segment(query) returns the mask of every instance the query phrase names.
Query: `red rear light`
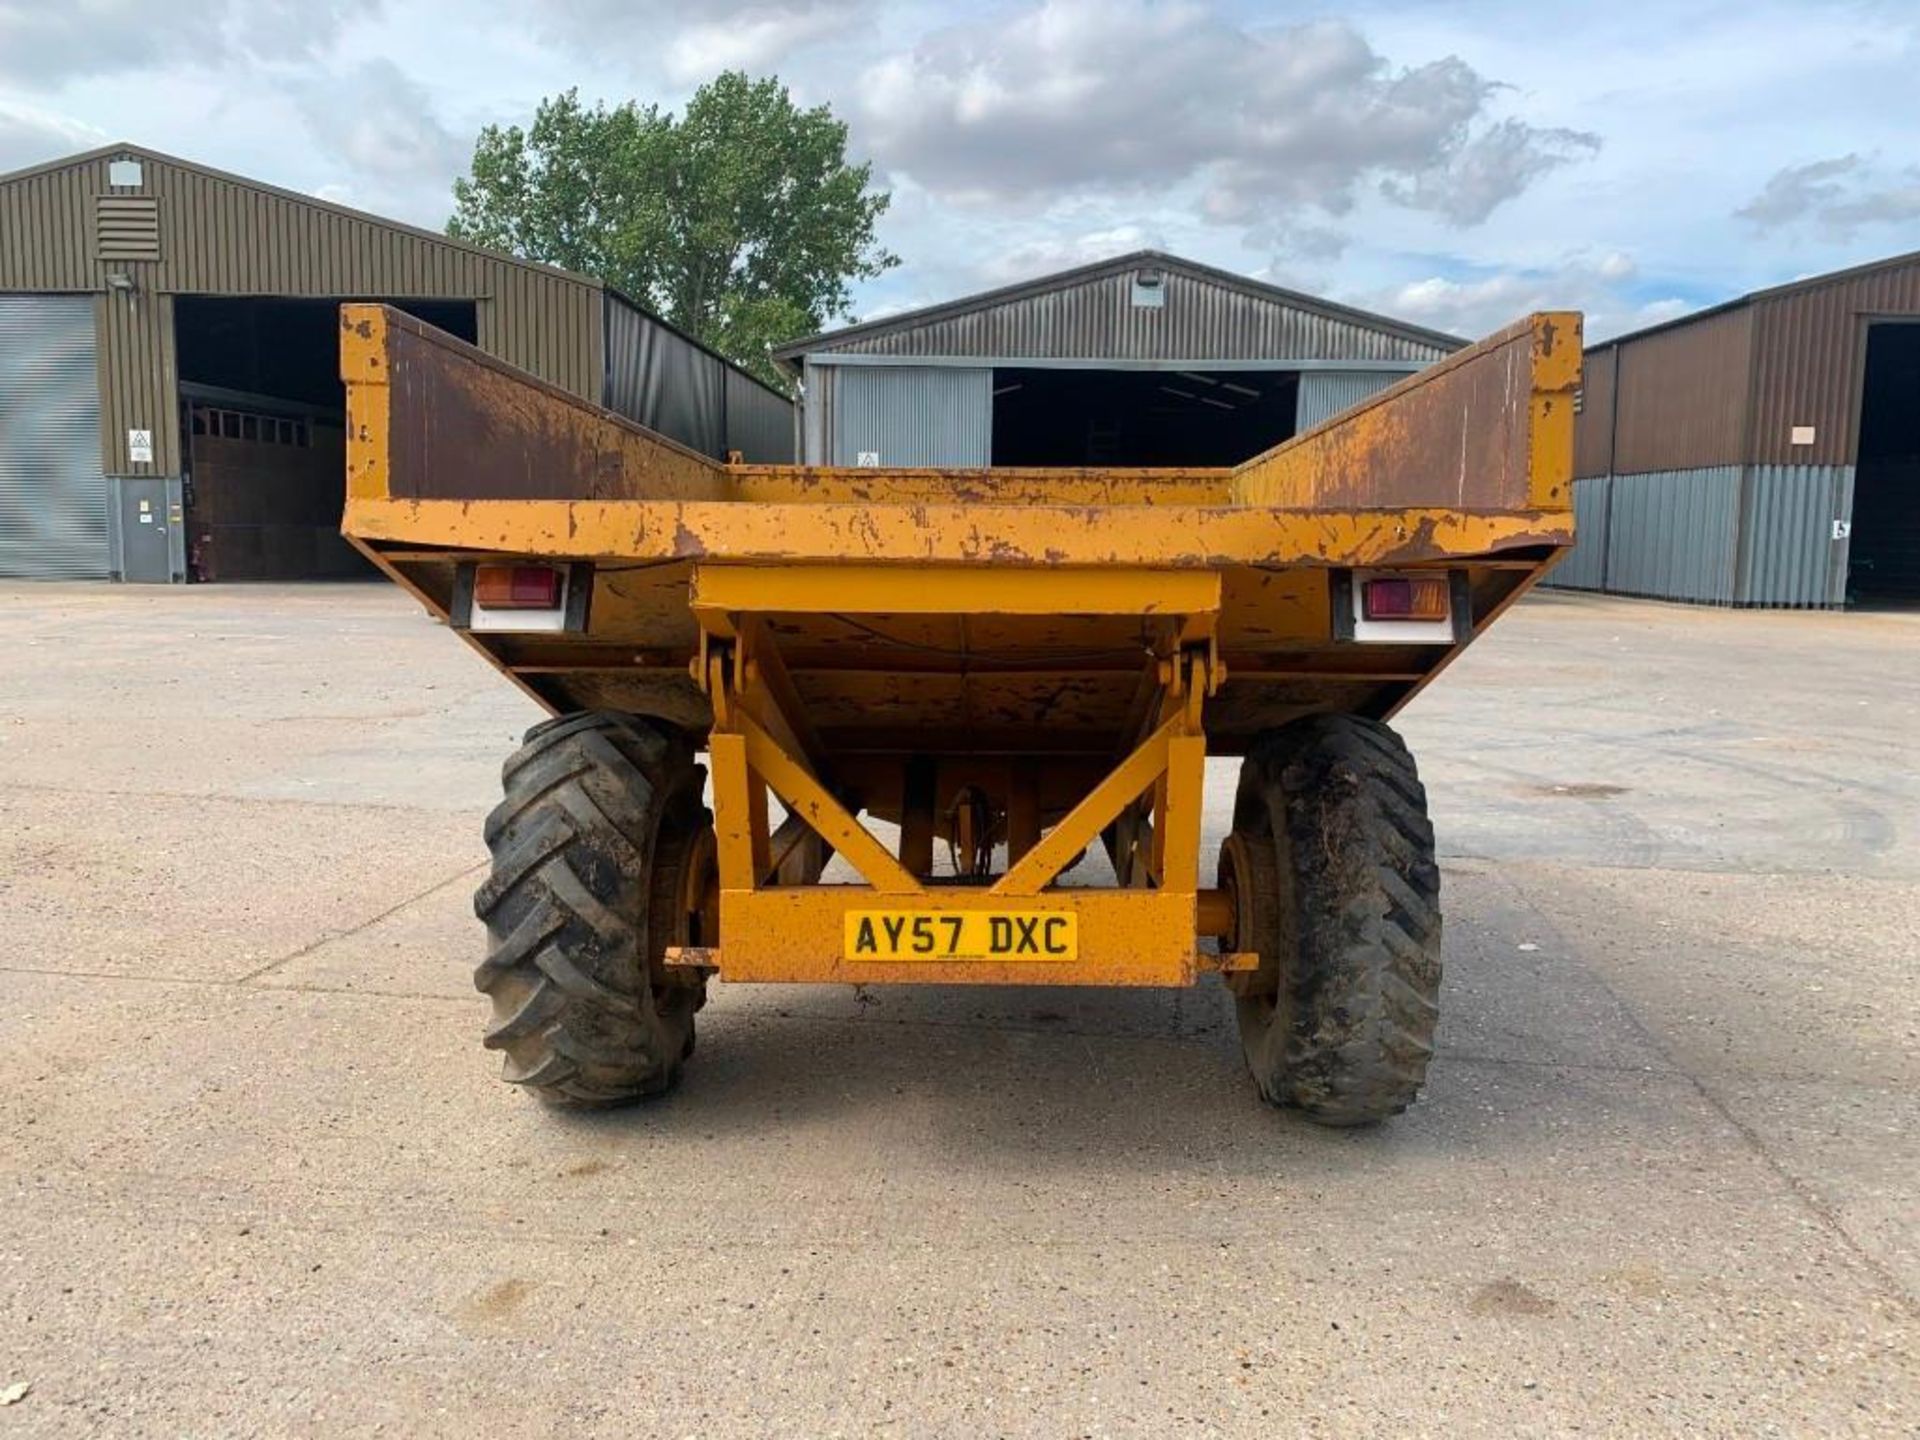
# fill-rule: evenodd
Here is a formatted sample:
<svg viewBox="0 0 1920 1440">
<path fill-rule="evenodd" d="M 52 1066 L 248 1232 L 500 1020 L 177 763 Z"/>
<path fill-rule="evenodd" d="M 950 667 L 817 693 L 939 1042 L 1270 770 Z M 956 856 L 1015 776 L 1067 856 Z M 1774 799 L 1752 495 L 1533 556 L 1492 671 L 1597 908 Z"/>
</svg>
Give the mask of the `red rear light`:
<svg viewBox="0 0 1920 1440">
<path fill-rule="evenodd" d="M 1365 620 L 1416 620 L 1443 621 L 1449 618 L 1449 585 L 1445 576 L 1372 578 L 1364 581 L 1362 593 L 1362 615 Z"/>
<path fill-rule="evenodd" d="M 479 565 L 475 571 L 473 598 L 476 605 L 489 610 L 516 609 L 556 609 L 560 606 L 564 590 L 564 572 L 553 567 L 517 565 Z"/>
</svg>

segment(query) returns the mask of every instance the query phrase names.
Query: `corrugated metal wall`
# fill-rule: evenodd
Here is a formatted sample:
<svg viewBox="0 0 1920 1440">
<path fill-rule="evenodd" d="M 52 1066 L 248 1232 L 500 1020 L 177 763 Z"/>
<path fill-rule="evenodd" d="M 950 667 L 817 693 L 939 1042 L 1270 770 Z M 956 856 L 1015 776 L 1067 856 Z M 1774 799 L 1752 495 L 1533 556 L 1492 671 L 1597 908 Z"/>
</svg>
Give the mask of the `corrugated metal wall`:
<svg viewBox="0 0 1920 1440">
<path fill-rule="evenodd" d="M 1612 473 L 1614 404 L 1618 351 L 1612 346 L 1586 352 L 1584 359 L 1580 403 L 1575 423 L 1575 475 L 1579 477 L 1601 477 Z"/>
<path fill-rule="evenodd" d="M 792 403 L 740 371 L 729 369 L 725 376 L 726 449 L 739 452 L 750 463 L 791 463 L 794 459 L 794 416 Z"/>
<path fill-rule="evenodd" d="M 1837 606 L 1846 603 L 1848 542 L 1832 538 L 1834 521 L 1850 519 L 1867 333 L 1874 321 L 1920 317 L 1920 259 L 1902 259 L 1759 296 L 1588 354 L 1581 418 L 1576 426 L 1576 475 L 1610 476 L 1611 532 L 1607 538 L 1605 588 L 1628 593 L 1768 606 Z M 1575 586 L 1591 577 L 1578 551 L 1552 583 Z M 1618 367 L 1617 422 L 1610 431 L 1601 403 Z M 1794 427 L 1812 427 L 1812 443 L 1793 444 Z M 1738 492 L 1726 506 L 1719 499 L 1731 474 Z M 1726 551 L 1728 523 L 1734 524 L 1732 553 Z"/>
<path fill-rule="evenodd" d="M 830 343 L 832 352 L 915 356 L 1218 360 L 1278 360 L 1308 358 L 1368 360 L 1434 360 L 1452 352 L 1450 347 L 1389 333 L 1360 320 L 1288 305 L 1172 268 L 1164 269 L 1164 305 L 1149 308 L 1133 304 L 1133 268 L 1054 288 L 1048 288 L 981 309 L 936 318 L 908 330 Z"/>
<path fill-rule="evenodd" d="M 1755 367 L 1750 460 L 1763 465 L 1851 465 L 1856 461 L 1866 328 L 1870 319 L 1920 315 L 1920 258 L 1755 300 Z M 1794 425 L 1815 427 L 1815 443 L 1801 447 L 1791 443 Z"/>
<path fill-rule="evenodd" d="M 656 408 L 651 427 L 706 455 L 723 458 L 725 447 L 725 364 L 668 332 L 661 331 L 652 352 Z"/>
<path fill-rule="evenodd" d="M 1786 466 L 1756 465 L 1748 468 L 1739 550 L 1737 600 L 1744 604 L 1816 608 L 1845 605 L 1848 541 L 1834 538 L 1835 523 L 1851 517 L 1854 470 L 1852 466 Z"/>
<path fill-rule="evenodd" d="M 990 462 L 992 435 L 992 370 L 983 368 L 890 366 L 843 367 L 835 377 L 827 464 L 856 466 L 863 451 L 875 455 L 880 466 L 987 466 Z"/>
<path fill-rule="evenodd" d="M 1740 491 L 1740 466 L 1720 466 L 1684 471 L 1614 476 L 1612 480 L 1606 548 L 1606 589 L 1615 593 L 1719 603 L 1734 601 Z"/>
<path fill-rule="evenodd" d="M 105 578 L 109 572 L 108 486 L 98 460 L 99 408 L 94 313 L 88 296 L 0 296 L 0 576 L 28 578 Z"/>
<path fill-rule="evenodd" d="M 1404 372 L 1311 370 L 1299 374 L 1296 422 L 1296 432 L 1305 430 L 1333 416 L 1405 378 Z"/>
<path fill-rule="evenodd" d="M 1598 591 L 1606 589 L 1606 565 L 1608 550 L 1608 526 L 1611 476 L 1577 478 L 1572 485 L 1576 542 L 1570 554 L 1550 572 L 1542 583 L 1549 587 Z"/>
<path fill-rule="evenodd" d="M 603 405 L 702 453 L 719 458 L 725 451 L 725 365 L 617 296 L 605 295 L 607 364 Z"/>
<path fill-rule="evenodd" d="M 730 447 L 742 450 L 750 460 L 776 464 L 792 460 L 792 403 L 610 291 L 605 297 L 606 373 L 601 404 L 714 459 L 724 458 Z"/>
<path fill-rule="evenodd" d="M 106 154 L 0 184 L 0 290 L 100 293 L 101 433 L 108 474 L 172 474 L 180 472 L 171 299 L 173 293 L 361 298 L 475 299 L 480 347 L 578 395 L 598 399 L 603 362 L 600 287 L 576 277 L 465 247 L 424 232 L 346 212 L 302 196 L 141 154 L 142 184 L 137 190 L 110 188 Z M 96 205 L 101 196 L 147 195 L 157 199 L 161 257 L 156 261 L 95 259 Z M 154 460 L 148 465 L 127 458 L 126 430 L 154 430 Z M 106 291 L 108 272 L 129 276 L 133 294 Z"/>
<path fill-rule="evenodd" d="M 79 175 L 64 170 L 38 173 L 0 185 L 0 289 L 23 291 L 90 291 L 101 288 L 91 256 L 93 197 L 107 192 L 105 162 Z"/>
<path fill-rule="evenodd" d="M 1848 540 L 1833 538 L 1834 522 L 1850 518 L 1854 468 L 1833 466 L 1751 466 L 1644 475 L 1587 477 L 1574 482 L 1576 547 L 1543 583 L 1556 588 L 1603 591 L 1654 598 L 1772 607 L 1809 608 L 1841 607 L 1846 601 Z"/>
<path fill-rule="evenodd" d="M 1618 345 L 1616 423 L 1613 440 L 1612 472 L 1619 474 L 1690 470 L 1741 463 L 1751 350 L 1752 310 L 1743 306 Z"/>
<path fill-rule="evenodd" d="M 839 371 L 836 367 L 806 365 L 803 374 L 803 396 L 801 422 L 802 436 L 800 459 L 802 464 L 823 465 L 831 462 L 831 419 L 837 394 L 836 381 Z"/>
<path fill-rule="evenodd" d="M 142 291 L 131 293 L 107 292 L 92 299 L 99 334 L 99 455 L 108 474 L 126 476 L 178 475 L 182 471 L 178 408 L 173 295 Z M 131 460 L 128 431 L 149 430 L 154 440 L 151 463 Z"/>
</svg>

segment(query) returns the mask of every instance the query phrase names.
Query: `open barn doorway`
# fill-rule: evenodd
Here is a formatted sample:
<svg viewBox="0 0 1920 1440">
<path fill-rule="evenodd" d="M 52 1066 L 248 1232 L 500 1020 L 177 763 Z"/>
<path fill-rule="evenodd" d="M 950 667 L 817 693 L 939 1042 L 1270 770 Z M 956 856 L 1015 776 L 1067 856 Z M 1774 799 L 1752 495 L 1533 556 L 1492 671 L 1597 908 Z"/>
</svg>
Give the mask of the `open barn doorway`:
<svg viewBox="0 0 1920 1440">
<path fill-rule="evenodd" d="M 1920 606 L 1920 323 L 1876 323 L 1869 328 L 1848 561 L 1848 589 L 1851 604 Z"/>
<path fill-rule="evenodd" d="M 1254 456 L 1294 434 L 1299 378 L 1295 371 L 1197 371 L 998 367 L 993 371 L 992 464 L 996 466 L 1233 466 Z"/>
<path fill-rule="evenodd" d="M 338 306 L 337 299 L 179 296 L 174 303 L 185 477 L 188 575 L 194 581 L 327 579 L 371 575 L 372 569 L 338 534 L 345 496 L 344 391 L 338 375 Z M 473 301 L 390 301 L 398 307 L 471 343 L 476 337 L 476 309 Z"/>
</svg>

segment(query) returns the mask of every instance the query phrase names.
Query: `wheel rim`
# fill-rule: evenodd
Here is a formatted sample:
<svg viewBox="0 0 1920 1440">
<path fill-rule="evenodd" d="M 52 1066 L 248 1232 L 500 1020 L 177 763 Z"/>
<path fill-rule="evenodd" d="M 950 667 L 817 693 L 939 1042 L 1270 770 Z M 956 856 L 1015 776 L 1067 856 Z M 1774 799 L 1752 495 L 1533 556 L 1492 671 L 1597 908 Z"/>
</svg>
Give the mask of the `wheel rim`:
<svg viewBox="0 0 1920 1440">
<path fill-rule="evenodd" d="M 718 896 L 717 837 L 711 823 L 705 823 L 693 836 L 682 864 L 676 916 L 680 932 L 677 944 L 710 947 L 718 944 Z"/>
<path fill-rule="evenodd" d="M 1225 837 L 1218 860 L 1218 884 L 1228 895 L 1234 928 L 1226 943 L 1235 950 L 1251 950 L 1260 955 L 1262 961 L 1257 971 L 1229 972 L 1225 977 L 1228 988 L 1243 1001 L 1273 1009 L 1280 984 L 1278 957 L 1274 950 L 1278 937 L 1274 909 L 1275 877 L 1270 874 L 1262 885 L 1259 867 L 1274 868 L 1273 845 L 1267 838 L 1236 830 Z"/>
<path fill-rule="evenodd" d="M 662 827 L 655 846 L 655 880 L 647 918 L 647 981 L 662 1019 L 683 1014 L 688 1016 L 699 1007 L 704 988 L 703 971 L 666 966 L 665 957 L 669 948 L 714 946 L 718 940 L 717 843 L 711 821 L 697 807 L 685 829 Z"/>
</svg>

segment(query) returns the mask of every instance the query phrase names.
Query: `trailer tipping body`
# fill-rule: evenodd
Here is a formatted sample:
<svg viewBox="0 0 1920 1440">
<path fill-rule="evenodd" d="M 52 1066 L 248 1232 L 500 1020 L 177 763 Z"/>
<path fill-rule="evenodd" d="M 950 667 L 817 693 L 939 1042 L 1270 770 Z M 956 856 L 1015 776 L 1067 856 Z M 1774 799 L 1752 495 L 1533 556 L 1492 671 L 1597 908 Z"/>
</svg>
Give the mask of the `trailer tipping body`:
<svg viewBox="0 0 1920 1440">
<path fill-rule="evenodd" d="M 1328 716 L 1381 727 L 1571 547 L 1572 422 L 1582 343 L 1577 314 L 1536 314 L 1240 466 L 1214 469 L 858 469 L 720 464 L 557 390 L 397 311 L 354 304 L 341 310 L 349 418 L 347 536 L 380 568 L 555 716 L 630 716 L 709 754 L 713 816 L 673 894 L 674 934 L 640 962 L 648 988 L 705 980 L 1179 985 L 1216 970 L 1244 992 L 1271 989 L 1286 960 L 1249 927 L 1268 924 L 1245 851 L 1203 875 L 1200 819 L 1206 755 L 1260 756 Z M 1107 851 L 1112 877 L 1073 879 L 1096 841 Z M 826 883 L 833 854 L 854 878 Z"/>
</svg>

